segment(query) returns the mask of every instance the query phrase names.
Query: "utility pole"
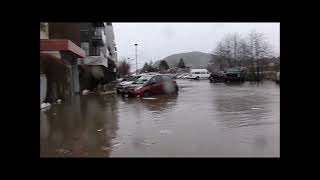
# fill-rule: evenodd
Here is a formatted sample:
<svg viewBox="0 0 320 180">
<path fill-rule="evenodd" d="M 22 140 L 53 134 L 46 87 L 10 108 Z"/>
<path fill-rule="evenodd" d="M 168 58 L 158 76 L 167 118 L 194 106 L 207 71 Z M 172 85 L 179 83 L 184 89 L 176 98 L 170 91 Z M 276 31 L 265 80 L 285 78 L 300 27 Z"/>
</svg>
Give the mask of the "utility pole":
<svg viewBox="0 0 320 180">
<path fill-rule="evenodd" d="M 135 49 L 136 63 L 136 76 L 138 74 L 138 70 L 137 61 L 137 45 L 139 44 L 133 44 L 135 45 Z"/>
</svg>

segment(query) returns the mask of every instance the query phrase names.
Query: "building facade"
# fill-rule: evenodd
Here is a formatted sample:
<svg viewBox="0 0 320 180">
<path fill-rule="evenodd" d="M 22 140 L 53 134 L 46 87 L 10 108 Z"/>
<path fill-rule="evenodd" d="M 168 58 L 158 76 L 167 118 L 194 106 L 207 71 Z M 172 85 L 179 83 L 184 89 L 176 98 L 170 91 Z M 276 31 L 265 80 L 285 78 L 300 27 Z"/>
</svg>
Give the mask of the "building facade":
<svg viewBox="0 0 320 180">
<path fill-rule="evenodd" d="M 111 23 L 97 22 L 99 23 L 80 23 L 80 41 L 82 49 L 86 52 L 86 57 L 82 60 L 78 62 L 81 67 L 80 79 L 81 85 L 81 89 L 88 89 L 92 90 L 94 88 L 99 84 L 106 84 L 111 82 L 116 79 L 116 67 L 115 65 L 117 60 L 116 45 L 115 47 L 113 27 Z"/>
<path fill-rule="evenodd" d="M 66 99 L 80 92 L 79 83 L 78 59 L 85 58 L 85 52 L 78 46 L 80 43 L 80 36 L 79 29 L 76 24 L 68 23 L 40 23 L 40 104 L 43 102 L 53 102 L 59 99 Z"/>
<path fill-rule="evenodd" d="M 117 55 L 114 35 L 112 23 L 98 22 L 93 23 L 40 23 L 40 103 L 45 102 L 53 102 L 58 99 L 63 99 L 79 93 L 84 89 L 92 89 L 96 88 L 98 84 L 106 84 L 116 80 L 116 67 Z"/>
</svg>

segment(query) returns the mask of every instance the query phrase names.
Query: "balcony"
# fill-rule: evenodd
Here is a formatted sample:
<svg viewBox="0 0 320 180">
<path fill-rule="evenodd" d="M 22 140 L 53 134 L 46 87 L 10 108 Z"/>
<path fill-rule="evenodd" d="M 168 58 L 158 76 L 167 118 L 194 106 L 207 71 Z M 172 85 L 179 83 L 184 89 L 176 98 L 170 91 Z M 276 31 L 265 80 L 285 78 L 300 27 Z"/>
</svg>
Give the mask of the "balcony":
<svg viewBox="0 0 320 180">
<path fill-rule="evenodd" d="M 84 58 L 83 59 L 83 64 L 88 65 L 101 65 L 106 67 L 107 69 L 108 67 L 108 59 L 103 57 L 104 56 L 88 56 Z"/>
<path fill-rule="evenodd" d="M 95 44 L 97 46 L 104 46 L 106 43 L 106 38 L 105 33 L 103 29 L 104 28 L 96 28 L 96 29 L 93 36 L 92 35 L 92 40 L 93 44 Z"/>
</svg>

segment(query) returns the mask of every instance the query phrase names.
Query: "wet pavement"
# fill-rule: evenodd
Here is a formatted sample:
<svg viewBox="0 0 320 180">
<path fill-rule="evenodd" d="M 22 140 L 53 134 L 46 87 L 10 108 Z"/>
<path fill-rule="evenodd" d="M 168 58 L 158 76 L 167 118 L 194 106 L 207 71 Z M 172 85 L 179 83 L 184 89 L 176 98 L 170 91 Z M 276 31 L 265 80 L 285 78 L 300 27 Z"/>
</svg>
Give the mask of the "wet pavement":
<svg viewBox="0 0 320 180">
<path fill-rule="evenodd" d="M 83 96 L 76 96 L 69 101 L 61 102 L 61 104 L 53 104 L 47 111 L 40 111 L 40 157 L 47 157 L 280 157 L 280 86 L 270 81 L 255 83 L 246 82 L 242 84 L 233 84 L 229 85 L 221 83 L 211 84 L 206 80 L 199 81 L 185 80 L 177 80 L 180 90 L 178 96 L 168 96 L 164 95 L 147 98 L 124 98 L 116 94 L 90 94 Z"/>
</svg>

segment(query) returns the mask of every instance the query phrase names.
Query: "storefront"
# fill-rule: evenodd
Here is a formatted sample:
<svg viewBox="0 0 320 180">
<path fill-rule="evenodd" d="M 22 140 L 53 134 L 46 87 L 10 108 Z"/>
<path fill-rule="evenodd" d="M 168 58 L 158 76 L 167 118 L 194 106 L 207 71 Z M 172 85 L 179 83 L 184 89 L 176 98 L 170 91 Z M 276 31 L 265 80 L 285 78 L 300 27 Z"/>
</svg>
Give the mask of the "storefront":
<svg viewBox="0 0 320 180">
<path fill-rule="evenodd" d="M 41 39 L 40 42 L 40 103 L 45 102 L 53 102 L 59 99 L 65 99 L 80 92 L 79 83 L 78 58 L 85 58 L 85 52 L 79 47 L 69 40 L 65 39 Z"/>
</svg>

